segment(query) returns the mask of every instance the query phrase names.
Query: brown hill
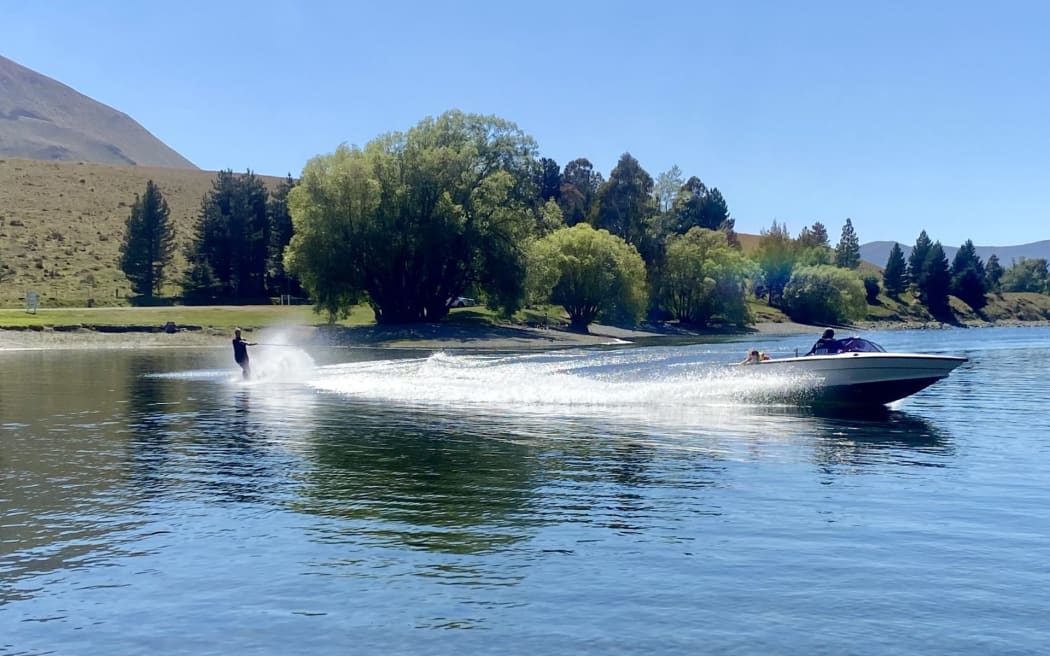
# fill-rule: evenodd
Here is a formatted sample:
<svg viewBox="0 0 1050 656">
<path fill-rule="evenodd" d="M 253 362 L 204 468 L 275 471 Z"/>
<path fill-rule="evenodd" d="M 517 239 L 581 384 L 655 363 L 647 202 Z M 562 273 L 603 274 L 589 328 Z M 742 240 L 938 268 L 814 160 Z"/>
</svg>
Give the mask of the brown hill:
<svg viewBox="0 0 1050 656">
<path fill-rule="evenodd" d="M 91 295 L 100 304 L 122 303 L 130 288 L 117 263 L 124 227 L 136 194 L 143 194 L 147 180 L 153 179 L 169 204 L 179 246 L 170 280 L 176 280 L 184 267 L 181 246 L 189 240 L 203 197 L 210 189 L 216 173 L 202 170 L 109 165 L 79 162 L 51 162 L 0 158 L 0 306 L 16 307 L 29 289 L 38 292 L 42 305 L 83 305 Z M 270 189 L 279 179 L 261 176 Z"/>
<path fill-rule="evenodd" d="M 83 161 L 117 164 L 196 169 L 193 164 L 162 142 L 127 115 L 94 100 L 61 83 L 0 56 L 0 156 L 48 160 Z"/>
</svg>

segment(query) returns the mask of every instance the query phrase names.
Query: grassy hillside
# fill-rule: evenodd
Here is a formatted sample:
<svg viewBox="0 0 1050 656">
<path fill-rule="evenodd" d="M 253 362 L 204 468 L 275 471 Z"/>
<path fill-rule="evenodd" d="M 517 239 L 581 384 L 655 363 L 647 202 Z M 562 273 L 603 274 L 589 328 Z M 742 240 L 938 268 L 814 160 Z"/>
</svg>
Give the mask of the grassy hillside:
<svg viewBox="0 0 1050 656">
<path fill-rule="evenodd" d="M 132 201 L 144 191 L 147 180 L 153 179 L 167 200 L 179 243 L 171 279 L 176 280 L 184 267 L 181 245 L 188 242 L 203 195 L 210 190 L 215 173 L 208 171 L 0 158 L 0 307 L 12 307 L 22 304 L 27 289 L 38 292 L 42 306 L 85 305 L 93 293 L 96 305 L 121 305 L 130 293 L 128 283 L 117 264 L 119 248 Z M 277 178 L 263 178 L 268 186 L 277 183 Z"/>
</svg>

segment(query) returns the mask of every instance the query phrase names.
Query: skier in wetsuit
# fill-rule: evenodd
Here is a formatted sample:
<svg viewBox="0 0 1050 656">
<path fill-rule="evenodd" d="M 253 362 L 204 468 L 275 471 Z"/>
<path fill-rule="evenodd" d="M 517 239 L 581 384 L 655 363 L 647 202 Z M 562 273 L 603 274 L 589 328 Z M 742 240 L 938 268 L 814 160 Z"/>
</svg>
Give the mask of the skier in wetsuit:
<svg viewBox="0 0 1050 656">
<path fill-rule="evenodd" d="M 256 345 L 256 343 L 248 342 L 241 338 L 241 329 L 237 328 L 232 342 L 234 353 L 234 358 L 237 364 L 241 366 L 244 379 L 250 379 L 250 370 L 249 357 L 247 351 L 247 347 Z"/>
</svg>

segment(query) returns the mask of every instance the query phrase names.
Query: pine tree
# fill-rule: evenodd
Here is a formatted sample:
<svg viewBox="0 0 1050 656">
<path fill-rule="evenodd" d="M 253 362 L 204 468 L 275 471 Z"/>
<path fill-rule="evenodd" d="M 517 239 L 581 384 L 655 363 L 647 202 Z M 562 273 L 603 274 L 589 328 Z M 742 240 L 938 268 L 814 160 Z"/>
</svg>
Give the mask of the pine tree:
<svg viewBox="0 0 1050 656">
<path fill-rule="evenodd" d="M 942 246 L 939 241 L 933 243 L 928 252 L 922 267 L 918 284 L 921 300 L 935 316 L 946 313 L 949 308 L 948 299 L 951 279 L 949 265 Z"/>
<path fill-rule="evenodd" d="M 268 250 L 267 265 L 268 288 L 275 293 L 286 294 L 298 294 L 300 290 L 298 281 L 288 275 L 285 269 L 283 259 L 285 249 L 291 240 L 293 233 L 293 226 L 287 202 L 288 193 L 295 187 L 296 183 L 289 173 L 286 179 L 280 182 L 272 193 L 267 205 L 270 228 L 270 238 Z"/>
<path fill-rule="evenodd" d="M 856 269 L 860 262 L 860 247 L 859 240 L 854 229 L 850 218 L 847 218 L 842 229 L 840 240 L 836 248 L 836 266 L 848 269 Z"/>
<path fill-rule="evenodd" d="M 826 228 L 822 222 L 816 221 L 811 228 L 811 233 L 814 240 L 817 245 L 825 247 L 830 247 L 829 237 Z"/>
<path fill-rule="evenodd" d="M 989 291 L 997 294 L 1001 292 L 1001 281 L 1004 271 L 996 254 L 992 253 L 990 256 L 985 269 L 986 279 L 986 286 Z"/>
<path fill-rule="evenodd" d="M 261 180 L 250 171 L 240 177 L 228 170 L 219 172 L 210 191 L 203 198 L 193 241 L 187 249 L 187 258 L 197 270 L 195 274 L 184 277 L 183 288 L 187 295 L 198 295 L 202 290 L 195 287 L 208 280 L 210 293 L 236 299 L 257 299 L 267 294 L 266 275 L 270 238 L 270 226 L 266 190 Z M 207 265 L 209 275 L 205 276 L 201 265 Z"/>
<path fill-rule="evenodd" d="M 925 230 L 922 230 L 916 241 L 908 260 L 908 275 L 910 282 L 918 285 L 922 275 L 923 267 L 932 244 Z"/>
<path fill-rule="evenodd" d="M 955 255 L 951 269 L 950 286 L 950 293 L 958 297 L 976 310 L 983 308 L 987 303 L 986 297 L 987 289 L 986 273 L 984 265 L 977 255 L 972 240 L 967 240 L 960 248 Z"/>
<path fill-rule="evenodd" d="M 796 241 L 802 250 L 813 248 L 823 248 L 830 249 L 826 227 L 819 221 L 814 223 L 812 227 L 805 227 L 800 231 Z"/>
<path fill-rule="evenodd" d="M 906 264 L 902 250 L 899 244 L 895 242 L 890 252 L 883 275 L 883 285 L 888 295 L 894 298 L 898 298 L 900 294 L 904 291 L 907 285 L 907 275 Z"/>
<path fill-rule="evenodd" d="M 126 221 L 126 228 L 123 242 L 120 249 L 120 267 L 130 281 L 133 292 L 150 299 L 159 292 L 165 278 L 165 269 L 170 264 L 174 250 L 174 227 L 170 220 L 168 206 L 160 191 L 150 179 L 142 196 L 136 195 L 130 214 Z"/>
</svg>

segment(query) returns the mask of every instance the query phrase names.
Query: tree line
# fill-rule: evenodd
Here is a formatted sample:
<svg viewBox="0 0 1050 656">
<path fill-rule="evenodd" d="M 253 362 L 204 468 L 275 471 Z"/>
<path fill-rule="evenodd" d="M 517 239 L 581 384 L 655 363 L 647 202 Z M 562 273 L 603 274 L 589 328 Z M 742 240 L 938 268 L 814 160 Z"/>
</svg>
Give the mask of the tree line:
<svg viewBox="0 0 1050 656">
<path fill-rule="evenodd" d="M 594 320 L 672 319 L 701 326 L 716 322 L 742 325 L 752 320 L 746 302 L 752 294 L 800 321 L 837 322 L 861 318 L 882 289 L 895 298 L 912 289 L 934 314 L 947 311 L 949 293 L 980 309 L 987 292 L 1014 287 L 1046 289 L 1046 261 L 1020 261 L 1005 272 L 993 256 L 985 267 L 968 240 L 949 266 L 942 247 L 922 232 L 906 263 L 898 244 L 891 253 L 882 277 L 859 275 L 860 241 L 849 218 L 834 248 L 822 222 L 805 228 L 795 238 L 778 222 L 762 232 L 753 258 L 743 254 L 726 198 L 695 176 L 686 178 L 677 166 L 653 178 L 629 152 L 622 155 L 606 180 L 585 157 L 564 165 L 539 155 L 534 140 L 511 122 L 498 118 L 451 111 L 401 132 L 383 135 L 360 147 L 343 146 L 308 161 L 298 181 L 289 177 L 269 193 L 256 175 L 220 172 L 204 198 L 185 252 L 188 265 L 179 283 L 187 302 L 255 302 L 280 293 L 305 293 L 334 319 L 362 300 L 371 306 L 379 323 L 437 321 L 449 313 L 449 300 L 462 295 L 481 297 L 490 308 L 509 314 L 529 304 L 561 304 L 574 327 L 583 330 Z M 138 295 L 158 295 L 174 251 L 171 223 L 161 193 L 151 181 L 133 204 L 121 250 L 121 265 Z"/>
<path fill-rule="evenodd" d="M 268 191 L 262 181 L 250 171 L 242 176 L 228 170 L 219 172 L 202 200 L 193 232 L 183 252 L 188 264 L 178 284 L 186 302 L 259 302 L 279 294 L 302 294 L 300 284 L 285 270 L 283 255 L 292 235 L 292 221 L 287 205 L 287 195 L 296 183 L 290 176 L 278 183 L 272 191 Z M 133 292 L 148 301 L 159 295 L 168 278 L 175 252 L 176 235 L 167 204 L 157 185 L 150 179 L 142 195 L 136 195 L 126 222 L 119 263 L 130 283 Z"/>
</svg>

